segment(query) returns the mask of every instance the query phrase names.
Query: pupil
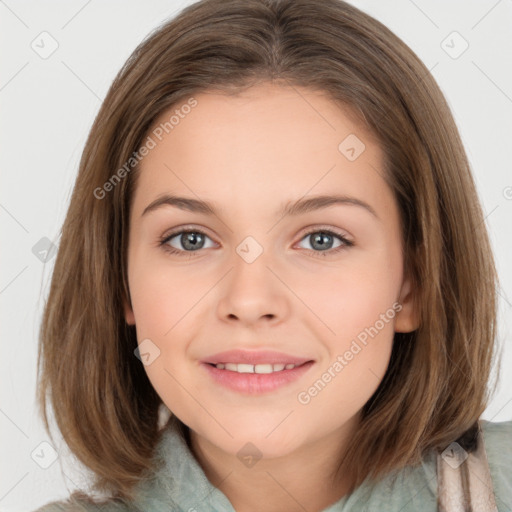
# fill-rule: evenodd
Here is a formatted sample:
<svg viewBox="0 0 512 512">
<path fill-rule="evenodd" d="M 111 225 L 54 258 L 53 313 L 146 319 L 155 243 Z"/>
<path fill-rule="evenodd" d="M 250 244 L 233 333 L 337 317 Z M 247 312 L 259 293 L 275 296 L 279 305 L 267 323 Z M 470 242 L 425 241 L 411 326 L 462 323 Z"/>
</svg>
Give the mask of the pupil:
<svg viewBox="0 0 512 512">
<path fill-rule="evenodd" d="M 329 240 L 332 236 L 325 233 L 321 233 L 319 234 L 313 235 L 313 241 L 314 239 L 313 247 L 317 244 L 319 244 L 317 248 L 325 250 L 327 245 L 329 244 Z"/>
<path fill-rule="evenodd" d="M 200 243 L 202 235 L 199 233 L 186 233 L 188 234 L 184 234 L 185 238 L 185 242 L 183 243 L 182 241 L 184 247 L 190 249 L 195 249 Z"/>
</svg>

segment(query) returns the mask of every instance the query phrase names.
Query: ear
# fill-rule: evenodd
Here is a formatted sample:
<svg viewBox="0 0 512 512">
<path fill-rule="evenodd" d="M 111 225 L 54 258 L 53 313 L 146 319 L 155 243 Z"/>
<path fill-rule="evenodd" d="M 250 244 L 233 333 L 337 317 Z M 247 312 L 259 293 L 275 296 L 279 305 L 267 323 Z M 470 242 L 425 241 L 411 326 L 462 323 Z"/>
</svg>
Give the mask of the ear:
<svg viewBox="0 0 512 512">
<path fill-rule="evenodd" d="M 415 331 L 419 326 L 419 312 L 417 311 L 414 299 L 415 298 L 414 294 L 415 290 L 412 289 L 412 283 L 410 279 L 405 279 L 400 292 L 399 303 L 403 306 L 396 316 L 395 323 L 395 332 L 401 332 L 405 333 Z"/>
<path fill-rule="evenodd" d="M 124 298 L 123 304 L 124 302 L 124 312 L 125 320 L 128 325 L 135 325 L 135 319 L 132 306 L 131 306 L 130 302 L 125 299 Z"/>
</svg>

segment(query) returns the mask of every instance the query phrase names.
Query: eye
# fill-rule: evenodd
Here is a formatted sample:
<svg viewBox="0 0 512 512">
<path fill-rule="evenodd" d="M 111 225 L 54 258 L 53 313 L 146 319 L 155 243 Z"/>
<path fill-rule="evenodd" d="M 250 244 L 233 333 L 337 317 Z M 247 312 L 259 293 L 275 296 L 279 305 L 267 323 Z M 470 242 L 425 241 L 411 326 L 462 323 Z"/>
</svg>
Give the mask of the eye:
<svg viewBox="0 0 512 512">
<path fill-rule="evenodd" d="M 206 239 L 212 240 L 204 231 L 194 228 L 185 228 L 166 235 L 159 241 L 159 245 L 163 247 L 166 252 L 180 256 L 187 256 L 192 257 L 194 252 L 198 252 L 201 249 L 208 248 L 205 244 Z M 344 236 L 330 229 L 324 229 L 318 227 L 307 232 L 301 240 L 306 240 L 310 243 L 311 249 L 305 248 L 315 256 L 324 257 L 335 254 L 345 249 L 354 245 L 351 241 L 347 240 Z M 337 246 L 333 248 L 332 246 L 334 239 L 338 239 L 341 243 Z M 210 247 L 215 246 L 214 242 Z"/>
<path fill-rule="evenodd" d="M 196 252 L 200 249 L 207 248 L 205 245 L 205 239 L 207 238 L 211 240 L 203 231 L 196 229 L 182 229 L 165 236 L 160 242 L 160 245 L 168 252 L 172 254 L 183 255 L 186 253 Z M 171 242 L 176 245 L 181 246 L 177 248 L 171 244 Z M 174 242 L 173 239 L 177 239 Z"/>
<path fill-rule="evenodd" d="M 345 249 L 354 245 L 351 241 L 348 240 L 342 235 L 329 229 L 316 228 L 313 230 L 308 231 L 302 239 L 303 240 L 307 240 L 312 248 L 310 250 L 314 256 L 324 257 L 335 254 Z M 332 248 L 333 242 L 336 238 L 342 242 L 336 247 Z"/>
</svg>

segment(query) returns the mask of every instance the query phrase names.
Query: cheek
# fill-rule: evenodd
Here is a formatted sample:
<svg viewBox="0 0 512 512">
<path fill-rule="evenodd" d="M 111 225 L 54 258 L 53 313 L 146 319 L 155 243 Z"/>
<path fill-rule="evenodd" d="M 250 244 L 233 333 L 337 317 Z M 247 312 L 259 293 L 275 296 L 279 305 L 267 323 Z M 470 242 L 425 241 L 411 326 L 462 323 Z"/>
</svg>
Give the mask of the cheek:
<svg viewBox="0 0 512 512">
<path fill-rule="evenodd" d="M 389 268 L 388 273 L 383 268 L 383 263 L 375 261 L 373 265 L 354 266 L 345 272 L 318 281 L 311 298 L 318 304 L 318 316 L 331 332 L 322 336 L 329 355 L 319 368 L 315 376 L 319 380 L 318 387 L 326 383 L 327 392 L 317 402 L 320 407 L 323 402 L 327 408 L 331 400 L 343 402 L 350 409 L 364 404 L 378 386 L 386 371 L 389 361 L 393 342 L 395 318 L 402 307 L 396 301 L 396 280 L 400 277 L 398 268 Z"/>
<path fill-rule="evenodd" d="M 169 409 L 180 412 L 187 401 L 180 383 L 185 383 L 186 379 L 181 373 L 181 364 L 186 348 L 186 338 L 181 331 L 187 324 L 187 314 L 193 306 L 194 292 L 187 285 L 185 279 L 180 278 L 177 272 L 171 273 L 160 264 L 150 263 L 145 265 L 139 260 L 137 266 L 134 259 L 130 281 L 130 290 L 135 320 L 137 338 L 140 352 L 150 352 L 150 364 L 144 364 L 144 369 L 153 387 Z"/>
<path fill-rule="evenodd" d="M 206 286 L 200 286 L 195 279 L 191 277 L 189 272 L 175 269 L 171 271 L 163 262 L 149 262 L 145 265 L 140 262 L 134 261 L 130 283 L 130 291 L 137 330 L 142 335 L 148 337 L 164 338 L 173 328 L 201 298 L 205 292 Z"/>
<path fill-rule="evenodd" d="M 329 329 L 332 335 L 331 339 L 342 347 L 344 342 L 356 337 L 362 332 L 378 323 L 378 329 L 392 334 L 396 312 L 393 308 L 397 299 L 397 284 L 400 277 L 399 268 L 386 268 L 377 262 L 360 262 L 360 264 L 349 266 L 338 271 L 315 276 L 315 280 L 308 286 L 309 294 L 305 295 L 306 289 L 304 287 L 304 296 L 322 321 Z M 388 312 L 385 325 L 377 321 Z"/>
<path fill-rule="evenodd" d="M 297 396 L 298 402 L 305 405 L 305 410 L 316 417 L 331 418 L 327 421 L 332 427 L 345 421 L 363 407 L 377 389 L 387 370 L 393 345 L 395 308 L 389 307 L 378 307 L 378 303 L 374 301 L 370 303 L 352 303 L 334 326 L 337 333 L 328 344 L 329 357 L 321 361 L 317 371 L 301 390 L 301 394 Z M 376 312 L 383 310 L 383 315 Z"/>
<path fill-rule="evenodd" d="M 157 354 L 152 363 L 144 366 L 146 372 L 153 386 L 170 409 L 180 404 L 176 402 L 183 392 L 178 383 L 187 381 L 187 375 L 183 375 L 183 360 L 186 354 L 189 339 L 200 324 L 195 320 L 196 306 L 208 289 L 203 279 L 193 279 L 190 273 L 183 270 L 170 270 L 164 261 L 154 261 L 143 263 L 142 258 L 137 261 L 134 257 L 130 278 L 130 290 L 135 321 L 138 344 L 148 340 L 152 343 L 145 342 L 152 353 Z"/>
</svg>

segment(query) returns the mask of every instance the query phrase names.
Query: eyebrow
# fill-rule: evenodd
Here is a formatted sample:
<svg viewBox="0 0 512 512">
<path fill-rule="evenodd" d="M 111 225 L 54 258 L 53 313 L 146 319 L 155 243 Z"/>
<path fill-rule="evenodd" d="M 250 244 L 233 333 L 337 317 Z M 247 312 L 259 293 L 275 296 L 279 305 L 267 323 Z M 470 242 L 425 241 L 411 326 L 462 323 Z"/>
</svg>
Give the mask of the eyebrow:
<svg viewBox="0 0 512 512">
<path fill-rule="evenodd" d="M 373 215 L 376 219 L 380 220 L 374 209 L 367 203 L 357 198 L 344 195 L 320 195 L 301 199 L 294 202 L 289 202 L 283 205 L 277 213 L 279 217 L 290 216 L 295 216 L 336 205 L 346 205 L 357 206 L 363 208 Z M 213 203 L 188 197 L 183 197 L 166 194 L 159 197 L 149 204 L 144 210 L 141 216 L 167 205 L 176 207 L 190 212 L 217 216 L 216 209 Z"/>
</svg>

